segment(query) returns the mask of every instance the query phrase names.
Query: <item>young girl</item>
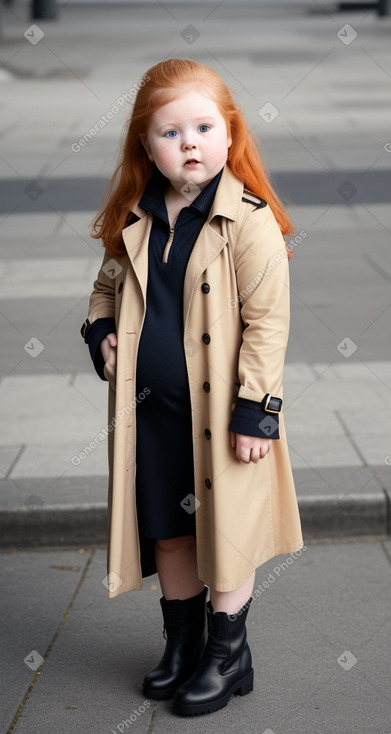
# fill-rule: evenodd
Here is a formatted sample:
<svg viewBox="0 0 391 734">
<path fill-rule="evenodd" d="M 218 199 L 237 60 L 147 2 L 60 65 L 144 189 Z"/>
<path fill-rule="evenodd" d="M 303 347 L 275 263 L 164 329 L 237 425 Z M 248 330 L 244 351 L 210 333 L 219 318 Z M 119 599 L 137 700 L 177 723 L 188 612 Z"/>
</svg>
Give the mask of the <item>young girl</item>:
<svg viewBox="0 0 391 734">
<path fill-rule="evenodd" d="M 161 662 L 144 677 L 143 694 L 152 699 L 174 698 L 174 710 L 181 715 L 205 714 L 223 708 L 233 694 L 245 695 L 253 689 L 253 671 L 245 624 L 252 596 L 256 568 L 277 554 L 296 552 L 303 544 L 282 413 L 282 376 L 289 326 L 289 288 L 288 255 L 283 235 L 294 229 L 271 186 L 249 130 L 225 83 L 215 71 L 190 60 L 170 59 L 148 70 L 134 104 L 120 164 L 112 179 L 105 206 L 94 221 L 94 236 L 102 238 L 106 253 L 91 295 L 88 317 L 82 329 L 98 374 L 109 382 L 109 470 L 108 575 L 105 581 L 110 597 L 142 587 L 142 578 L 157 571 L 163 596 L 160 600 L 167 643 Z"/>
</svg>

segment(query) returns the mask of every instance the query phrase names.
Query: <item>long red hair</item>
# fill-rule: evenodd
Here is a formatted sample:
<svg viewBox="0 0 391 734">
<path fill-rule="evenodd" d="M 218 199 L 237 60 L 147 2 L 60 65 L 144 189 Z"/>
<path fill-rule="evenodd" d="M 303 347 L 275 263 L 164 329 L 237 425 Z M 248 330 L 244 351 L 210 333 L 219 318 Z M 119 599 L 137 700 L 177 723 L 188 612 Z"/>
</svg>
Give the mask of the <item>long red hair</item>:
<svg viewBox="0 0 391 734">
<path fill-rule="evenodd" d="M 218 73 L 206 66 L 195 61 L 183 59 L 170 59 L 157 64 L 147 71 L 142 80 L 135 101 L 132 115 L 129 121 L 120 161 L 108 185 L 102 207 L 92 223 L 92 237 L 101 239 L 108 252 L 113 256 L 120 256 L 126 253 L 122 235 L 132 204 L 139 201 L 154 170 L 154 163 L 149 160 L 141 141 L 141 136 L 147 133 L 152 116 L 157 109 L 179 97 L 187 90 L 199 88 L 204 93 L 209 93 L 225 120 L 232 143 L 228 151 L 227 163 L 234 175 L 244 183 L 246 189 L 266 200 L 273 212 L 283 235 L 291 233 L 294 228 L 287 212 L 273 189 L 253 136 L 248 127 L 241 111 L 236 104 L 230 91 Z M 288 250 L 286 255 L 291 256 L 292 252 Z"/>
</svg>

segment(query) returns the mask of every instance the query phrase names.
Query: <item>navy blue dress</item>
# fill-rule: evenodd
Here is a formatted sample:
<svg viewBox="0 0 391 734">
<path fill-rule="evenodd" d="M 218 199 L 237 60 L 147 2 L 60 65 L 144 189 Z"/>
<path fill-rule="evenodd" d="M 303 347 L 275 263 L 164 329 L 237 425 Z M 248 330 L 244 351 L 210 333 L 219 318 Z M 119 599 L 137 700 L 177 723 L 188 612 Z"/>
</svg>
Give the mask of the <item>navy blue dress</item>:
<svg viewBox="0 0 391 734">
<path fill-rule="evenodd" d="M 167 261 L 163 263 L 163 253 L 170 234 L 170 227 L 163 193 L 169 181 L 156 170 L 148 184 L 138 206 L 154 214 L 148 248 L 148 275 L 146 315 L 139 343 L 136 378 L 137 395 L 147 386 L 151 392 L 137 407 L 136 490 L 139 531 L 145 538 L 164 539 L 195 533 L 195 513 L 189 511 L 188 503 L 181 504 L 189 493 L 194 494 L 194 479 L 191 407 L 183 339 L 183 287 L 186 268 L 192 249 L 211 207 L 222 171 L 206 186 L 192 203 L 181 210 L 177 219 Z"/>
</svg>

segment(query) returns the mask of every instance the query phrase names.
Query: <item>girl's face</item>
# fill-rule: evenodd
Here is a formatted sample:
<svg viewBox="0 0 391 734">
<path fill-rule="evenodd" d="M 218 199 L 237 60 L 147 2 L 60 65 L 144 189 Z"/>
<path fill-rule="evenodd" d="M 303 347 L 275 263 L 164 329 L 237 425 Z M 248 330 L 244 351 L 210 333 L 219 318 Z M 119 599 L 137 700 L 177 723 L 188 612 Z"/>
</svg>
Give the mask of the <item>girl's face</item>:
<svg viewBox="0 0 391 734">
<path fill-rule="evenodd" d="M 179 192 L 186 183 L 191 182 L 201 189 L 214 178 L 226 162 L 232 139 L 228 136 L 226 123 L 213 100 L 196 91 L 189 91 L 177 99 L 161 107 L 153 114 L 147 135 L 141 138 L 149 159 L 153 161 L 162 174 L 167 177 L 175 190 Z"/>
</svg>

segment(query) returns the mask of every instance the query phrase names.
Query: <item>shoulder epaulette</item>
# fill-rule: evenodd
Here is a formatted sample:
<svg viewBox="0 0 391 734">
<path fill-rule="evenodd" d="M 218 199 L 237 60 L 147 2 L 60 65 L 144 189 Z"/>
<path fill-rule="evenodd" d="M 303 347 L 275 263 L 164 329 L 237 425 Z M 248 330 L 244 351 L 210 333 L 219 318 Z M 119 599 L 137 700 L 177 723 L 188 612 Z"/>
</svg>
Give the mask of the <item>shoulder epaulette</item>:
<svg viewBox="0 0 391 734">
<path fill-rule="evenodd" d="M 253 211 L 257 210 L 266 206 L 267 202 L 263 199 L 257 195 L 250 191 L 244 189 L 244 194 L 241 200 L 246 203 L 255 205 Z"/>
</svg>

